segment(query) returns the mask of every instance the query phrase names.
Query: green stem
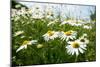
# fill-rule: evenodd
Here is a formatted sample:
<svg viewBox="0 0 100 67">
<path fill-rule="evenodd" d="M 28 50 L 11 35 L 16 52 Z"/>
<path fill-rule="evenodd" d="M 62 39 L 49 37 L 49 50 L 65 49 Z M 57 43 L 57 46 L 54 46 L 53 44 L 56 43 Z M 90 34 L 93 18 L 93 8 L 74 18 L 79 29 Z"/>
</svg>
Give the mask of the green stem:
<svg viewBox="0 0 100 67">
<path fill-rule="evenodd" d="M 77 62 L 77 60 L 78 56 L 75 57 L 75 62 Z"/>
</svg>

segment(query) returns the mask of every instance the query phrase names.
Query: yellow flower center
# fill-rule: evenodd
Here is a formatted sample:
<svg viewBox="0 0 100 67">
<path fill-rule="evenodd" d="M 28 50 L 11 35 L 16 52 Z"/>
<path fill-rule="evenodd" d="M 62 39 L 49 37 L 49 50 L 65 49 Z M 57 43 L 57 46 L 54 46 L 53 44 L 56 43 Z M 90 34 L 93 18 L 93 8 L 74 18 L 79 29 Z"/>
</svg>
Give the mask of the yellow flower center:
<svg viewBox="0 0 100 67">
<path fill-rule="evenodd" d="M 51 31 L 46 32 L 50 35 L 48 36 L 51 36 L 55 33 L 52 31 Z"/>
<path fill-rule="evenodd" d="M 75 42 L 72 44 L 73 49 L 74 48 L 79 48 L 79 43 Z"/>
<path fill-rule="evenodd" d="M 52 13 L 51 16 L 54 16 Z"/>
<path fill-rule="evenodd" d="M 30 42 L 26 40 L 25 40 L 22 45 L 25 45 Z"/>
<path fill-rule="evenodd" d="M 79 40 L 82 42 L 85 42 L 85 40 L 83 39 Z"/>
<path fill-rule="evenodd" d="M 72 33 L 71 31 L 67 31 L 69 32 L 65 32 L 65 35 L 69 36 L 73 34 Z"/>
</svg>

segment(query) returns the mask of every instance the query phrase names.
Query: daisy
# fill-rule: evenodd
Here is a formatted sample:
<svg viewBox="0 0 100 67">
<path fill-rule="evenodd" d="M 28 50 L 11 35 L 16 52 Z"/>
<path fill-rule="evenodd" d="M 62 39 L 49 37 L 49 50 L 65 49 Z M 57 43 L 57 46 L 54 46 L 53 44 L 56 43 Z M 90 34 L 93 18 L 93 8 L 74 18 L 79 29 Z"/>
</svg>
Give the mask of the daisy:
<svg viewBox="0 0 100 67">
<path fill-rule="evenodd" d="M 76 39 L 77 33 L 78 32 L 74 31 L 70 30 L 70 31 L 60 33 L 63 35 L 60 36 L 62 40 L 64 40 L 68 41 L 69 39 L 74 40 L 72 39 Z"/>
<path fill-rule="evenodd" d="M 16 15 L 13 19 L 12 17 L 12 20 L 17 21 L 20 19 L 20 18 L 21 17 Z"/>
<path fill-rule="evenodd" d="M 73 55 L 75 54 L 77 57 L 79 54 L 80 53 L 84 53 L 85 49 L 86 51 L 86 46 L 83 46 L 87 44 L 83 43 L 82 43 L 78 40 L 74 40 L 76 41 L 69 41 L 68 44 L 70 44 L 66 46 L 67 52 L 68 54 Z"/>
<path fill-rule="evenodd" d="M 88 26 L 86 25 L 82 27 L 85 29 L 92 29 L 92 26 Z"/>
<path fill-rule="evenodd" d="M 17 15 L 23 15 L 27 13 L 25 12 L 27 12 L 25 7 L 22 7 L 21 9 L 17 11 Z"/>
<path fill-rule="evenodd" d="M 29 8 L 27 12 L 28 14 L 32 14 L 33 12 L 31 8 Z"/>
<path fill-rule="evenodd" d="M 42 19 L 44 17 L 42 13 L 40 12 L 36 13 L 35 12 L 32 16 L 32 18 L 37 19 Z"/>
<path fill-rule="evenodd" d="M 54 18 L 54 13 L 51 7 L 47 7 L 45 11 L 45 17 L 48 19 L 54 19 L 53 16 Z"/>
<path fill-rule="evenodd" d="M 72 20 L 68 20 L 66 21 L 67 20 L 63 21 L 60 25 L 60 26 L 65 24 L 69 24 L 73 22 Z"/>
<path fill-rule="evenodd" d="M 71 23 L 72 26 L 82 26 L 82 24 L 80 23 Z"/>
<path fill-rule="evenodd" d="M 51 40 L 55 40 L 53 39 L 58 37 L 57 32 L 53 31 L 48 31 L 47 33 L 43 35 L 45 41 L 47 41 L 51 39 Z"/>
<path fill-rule="evenodd" d="M 54 14 L 52 13 L 54 12 L 48 12 L 46 16 L 46 18 L 51 19 L 53 19 Z"/>
<path fill-rule="evenodd" d="M 15 32 L 14 36 L 16 36 L 20 35 L 24 33 L 24 31 L 18 31 L 16 32 Z"/>
<path fill-rule="evenodd" d="M 27 46 L 30 45 L 38 43 L 37 42 L 37 40 L 33 40 L 29 41 L 25 40 L 22 44 L 16 51 L 16 53 L 23 49 L 27 49 Z"/>
<path fill-rule="evenodd" d="M 11 17 L 15 17 L 17 12 L 17 10 L 15 9 L 11 9 L 12 15 L 11 13 Z"/>
<path fill-rule="evenodd" d="M 81 43 L 88 44 L 89 42 L 90 41 L 86 38 L 87 36 L 87 34 L 82 34 L 84 35 L 80 37 L 79 40 Z M 86 46 L 85 44 L 84 46 Z"/>
<path fill-rule="evenodd" d="M 89 42 L 90 41 L 86 38 L 80 37 L 79 40 L 82 44 L 83 43 L 88 44 Z"/>
<path fill-rule="evenodd" d="M 36 19 L 40 19 L 44 18 L 43 14 L 43 10 L 41 6 L 35 5 L 35 8 L 32 8 L 33 15 L 32 13 L 32 18 Z"/>
</svg>

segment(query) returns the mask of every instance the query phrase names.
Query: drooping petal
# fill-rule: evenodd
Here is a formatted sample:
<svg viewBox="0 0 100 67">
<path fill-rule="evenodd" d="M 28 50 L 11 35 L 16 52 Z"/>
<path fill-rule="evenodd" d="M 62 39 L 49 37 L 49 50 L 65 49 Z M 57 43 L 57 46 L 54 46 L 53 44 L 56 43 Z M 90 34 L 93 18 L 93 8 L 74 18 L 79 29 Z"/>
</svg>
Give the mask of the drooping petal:
<svg viewBox="0 0 100 67">
<path fill-rule="evenodd" d="M 86 47 L 84 45 L 80 45 L 80 48 L 84 49 L 85 51 L 86 49 Z"/>
<path fill-rule="evenodd" d="M 25 48 L 25 46 L 20 46 L 16 51 L 16 53 Z"/>
<path fill-rule="evenodd" d="M 81 53 L 85 53 L 84 52 L 80 47 L 79 50 Z"/>
<path fill-rule="evenodd" d="M 35 44 L 39 41 L 36 40 L 32 40 L 32 42 L 31 40 L 29 44 Z"/>
<path fill-rule="evenodd" d="M 27 49 L 27 45 L 24 45 L 25 49 Z"/>
<path fill-rule="evenodd" d="M 74 43 L 70 41 L 66 43 L 71 44 Z"/>
</svg>

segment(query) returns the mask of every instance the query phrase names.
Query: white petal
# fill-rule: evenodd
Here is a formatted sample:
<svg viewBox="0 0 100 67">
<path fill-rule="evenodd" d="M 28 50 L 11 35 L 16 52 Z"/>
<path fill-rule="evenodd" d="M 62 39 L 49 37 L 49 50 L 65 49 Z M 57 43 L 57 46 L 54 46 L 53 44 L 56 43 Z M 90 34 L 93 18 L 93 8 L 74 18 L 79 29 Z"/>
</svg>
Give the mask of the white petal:
<svg viewBox="0 0 100 67">
<path fill-rule="evenodd" d="M 71 39 L 73 40 L 73 37 L 71 35 L 70 38 Z"/>
<path fill-rule="evenodd" d="M 73 36 L 74 39 L 76 39 L 76 36 Z"/>
<path fill-rule="evenodd" d="M 32 40 L 32 42 L 31 40 L 29 44 L 36 44 L 37 42 L 37 40 Z"/>
<path fill-rule="evenodd" d="M 78 57 L 79 54 L 78 49 L 75 49 L 75 52 Z"/>
<path fill-rule="evenodd" d="M 27 48 L 27 45 L 24 45 L 25 49 Z"/>
<path fill-rule="evenodd" d="M 85 53 L 84 52 L 80 47 L 79 50 L 81 53 Z"/>
<path fill-rule="evenodd" d="M 84 49 L 85 51 L 86 49 L 86 47 L 84 45 L 80 45 L 80 48 Z"/>
<path fill-rule="evenodd" d="M 74 42 L 69 41 L 66 43 L 71 44 Z"/>
<path fill-rule="evenodd" d="M 67 41 L 70 39 L 67 37 L 66 40 Z"/>
<path fill-rule="evenodd" d="M 75 52 L 73 48 L 71 51 L 73 56 Z"/>
<path fill-rule="evenodd" d="M 18 52 L 23 49 L 25 48 L 25 46 L 21 46 L 15 51 Z"/>
</svg>

